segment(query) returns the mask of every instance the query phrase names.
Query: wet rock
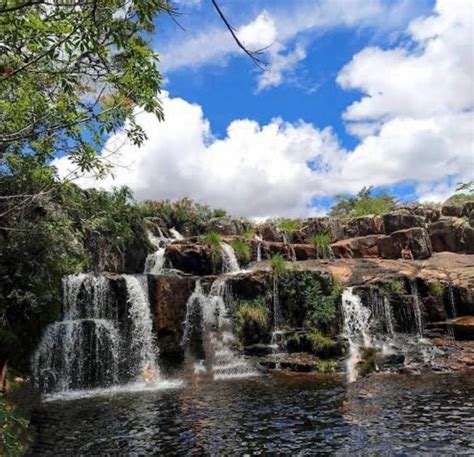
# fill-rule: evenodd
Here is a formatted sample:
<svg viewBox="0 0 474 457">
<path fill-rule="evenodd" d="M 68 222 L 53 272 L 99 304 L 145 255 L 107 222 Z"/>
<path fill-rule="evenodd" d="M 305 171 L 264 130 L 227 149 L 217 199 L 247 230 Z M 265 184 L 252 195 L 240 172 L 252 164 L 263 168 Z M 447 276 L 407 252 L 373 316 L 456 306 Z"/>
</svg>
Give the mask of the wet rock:
<svg viewBox="0 0 474 457">
<path fill-rule="evenodd" d="M 257 232 L 261 237 L 264 241 L 273 242 L 283 242 L 283 234 L 279 231 L 275 222 L 269 221 L 264 223 L 257 226 Z"/>
<path fill-rule="evenodd" d="M 412 228 L 394 232 L 388 236 L 378 238 L 378 246 L 381 258 L 394 259 L 401 258 L 401 250 L 407 245 L 413 254 L 414 259 L 425 259 L 430 257 L 432 253 L 432 245 L 427 231 L 423 228 Z"/>
<path fill-rule="evenodd" d="M 344 228 L 345 236 L 348 238 L 364 237 L 370 235 L 384 234 L 384 227 L 382 218 L 379 216 L 362 216 L 349 219 L 346 224 Z"/>
<path fill-rule="evenodd" d="M 455 339 L 464 340 L 474 340 L 474 316 L 464 316 L 459 318 L 458 318 L 451 321 L 452 328 L 454 333 Z"/>
<path fill-rule="evenodd" d="M 380 238 L 383 238 L 383 235 L 369 235 L 367 236 L 359 237 L 342 240 L 332 244 L 331 246 L 333 253 L 336 258 L 364 258 L 379 257 L 379 250 L 378 243 Z"/>
<path fill-rule="evenodd" d="M 383 215 L 383 223 L 385 234 L 389 235 L 395 232 L 406 229 L 417 227 L 425 227 L 425 221 L 424 217 L 404 212 L 405 211 L 395 211 Z"/>
<path fill-rule="evenodd" d="M 195 285 L 195 278 L 172 275 L 163 275 L 153 276 L 149 275 L 148 279 L 150 303 L 153 319 L 153 324 L 160 352 L 164 356 L 168 355 L 181 354 L 182 350 L 181 342 L 183 335 L 183 324 L 186 314 L 186 306 L 188 299 L 193 292 Z"/>
<path fill-rule="evenodd" d="M 188 242 L 172 243 L 167 249 L 165 255 L 167 259 L 171 264 L 173 268 L 177 269 L 186 273 L 198 275 L 202 276 L 216 274 L 222 272 L 222 258 L 220 252 L 214 250 L 208 246 L 203 244 Z"/>
</svg>

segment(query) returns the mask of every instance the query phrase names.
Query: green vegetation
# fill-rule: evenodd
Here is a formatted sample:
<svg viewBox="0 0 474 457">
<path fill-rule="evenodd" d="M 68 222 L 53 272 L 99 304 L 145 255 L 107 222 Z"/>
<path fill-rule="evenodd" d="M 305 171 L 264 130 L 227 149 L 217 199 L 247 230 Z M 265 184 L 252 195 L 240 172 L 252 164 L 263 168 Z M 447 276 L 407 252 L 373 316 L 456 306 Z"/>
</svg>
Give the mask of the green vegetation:
<svg viewBox="0 0 474 457">
<path fill-rule="evenodd" d="M 235 252 L 240 264 L 246 264 L 250 262 L 251 258 L 250 248 L 249 247 L 246 242 L 242 240 L 236 239 L 231 242 L 231 246 L 232 246 Z"/>
<path fill-rule="evenodd" d="M 444 292 L 444 288 L 442 283 L 438 281 L 434 281 L 427 284 L 430 292 L 433 296 L 440 297 L 442 297 Z"/>
<path fill-rule="evenodd" d="M 334 360 L 329 359 L 329 360 L 319 360 L 316 366 L 317 371 L 321 373 L 332 373 L 336 371 L 337 367 L 337 362 Z"/>
<path fill-rule="evenodd" d="M 35 198 L 35 204 L 18 211 L 9 212 L 9 204 L 0 205 L 0 213 L 5 214 L 0 219 L 0 236 L 2 240 L 2 254 L 0 261 L 0 362 L 7 359 L 18 369 L 27 370 L 29 355 L 37 343 L 43 327 L 59 316 L 61 298 L 61 282 L 63 275 L 83 271 L 94 265 L 114 272 L 123 264 L 125 253 L 135 249 L 144 249 L 148 244 L 141 215 L 131 200 L 128 189 L 121 189 L 110 193 L 92 190 L 82 191 L 72 184 L 56 185 L 51 177 L 51 192 Z M 29 188 L 34 192 L 36 181 L 24 182 L 11 179 L 0 182 L 0 195 L 22 193 Z M 4 193 L 4 186 L 8 188 Z"/>
<path fill-rule="evenodd" d="M 284 257 L 279 254 L 275 254 L 271 259 L 271 269 L 274 275 L 278 276 L 285 272 L 288 268 L 288 263 L 284 258 Z"/>
<path fill-rule="evenodd" d="M 322 358 L 330 357 L 333 353 L 338 343 L 335 340 L 324 335 L 321 331 L 316 330 L 308 333 L 308 339 L 313 353 Z"/>
<path fill-rule="evenodd" d="M 5 399 L 5 394 L 0 392 L 0 455 L 5 456 L 14 457 L 24 455 L 27 449 L 28 443 L 27 430 L 29 422 L 18 414 L 14 406 Z"/>
<path fill-rule="evenodd" d="M 311 236 L 310 240 L 316 252 L 317 258 L 324 259 L 332 257 L 331 242 L 331 236 L 327 233 L 318 233 Z"/>
<path fill-rule="evenodd" d="M 221 235 L 216 232 L 209 232 L 205 235 L 204 235 L 203 239 L 206 244 L 212 248 L 220 250 L 221 248 L 222 239 Z"/>
<path fill-rule="evenodd" d="M 277 228 L 283 232 L 286 236 L 289 243 L 293 242 L 294 236 L 297 231 L 301 228 L 301 223 L 299 220 L 291 219 L 283 219 L 278 222 Z"/>
<path fill-rule="evenodd" d="M 323 331 L 327 334 L 332 334 L 334 330 L 336 314 L 336 302 L 338 297 L 334 294 L 329 295 L 325 295 L 322 290 L 321 285 L 318 281 L 314 281 L 308 284 L 307 284 L 303 291 L 303 295 L 307 310 L 305 322 L 305 327 L 309 329 L 319 329 Z"/>
<path fill-rule="evenodd" d="M 255 300 L 253 301 L 245 302 L 238 307 L 236 314 L 236 328 L 240 339 L 243 343 L 245 345 L 253 344 L 261 342 L 267 338 L 269 333 L 268 311 L 263 302 Z"/>
<path fill-rule="evenodd" d="M 474 201 L 474 181 L 470 181 L 465 183 L 459 183 L 456 189 L 456 193 L 452 196 L 448 198 L 448 200 L 444 203 L 449 204 L 461 204 L 465 203 L 469 201 Z"/>
<path fill-rule="evenodd" d="M 373 188 L 369 187 L 365 187 L 354 197 L 347 197 L 340 195 L 336 197 L 337 203 L 333 206 L 329 212 L 329 215 L 335 217 L 355 217 L 369 215 L 380 215 L 391 211 L 396 205 L 397 201 L 395 196 L 385 193 L 380 193 L 377 195 L 373 195 Z"/>
<path fill-rule="evenodd" d="M 227 211 L 221 208 L 218 208 L 213 210 L 212 215 L 214 218 L 218 218 L 227 216 Z"/>
<path fill-rule="evenodd" d="M 253 229 L 247 229 L 243 232 L 242 236 L 247 239 L 251 239 L 255 237 L 255 230 Z"/>
<path fill-rule="evenodd" d="M 2 33 L 2 50 L 0 58 L 0 154 L 2 173 L 27 179 L 51 171 L 51 160 L 58 155 L 67 156 L 78 171 L 105 173 L 109 165 L 96 151 L 101 151 L 109 134 L 122 130 L 133 144 L 141 145 L 146 135 L 134 116 L 137 108 L 155 114 L 159 120 L 163 118 L 160 102 L 156 96 L 161 86 L 161 77 L 157 69 L 157 57 L 147 39 L 155 30 L 154 22 L 158 13 L 172 11 L 167 0 L 145 0 L 125 2 L 114 0 L 105 0 L 98 2 L 82 2 L 79 8 L 76 2 L 54 2 L 54 9 L 48 2 L 5 0 L 0 7 L 0 29 Z M 25 194 L 21 200 L 26 205 L 31 199 Z M 49 188 L 41 188 L 40 192 L 47 192 Z"/>
<path fill-rule="evenodd" d="M 387 285 L 388 287 L 388 291 L 392 294 L 397 295 L 401 295 L 405 292 L 405 288 L 401 279 L 395 278 L 391 280 L 390 280 Z"/>
</svg>

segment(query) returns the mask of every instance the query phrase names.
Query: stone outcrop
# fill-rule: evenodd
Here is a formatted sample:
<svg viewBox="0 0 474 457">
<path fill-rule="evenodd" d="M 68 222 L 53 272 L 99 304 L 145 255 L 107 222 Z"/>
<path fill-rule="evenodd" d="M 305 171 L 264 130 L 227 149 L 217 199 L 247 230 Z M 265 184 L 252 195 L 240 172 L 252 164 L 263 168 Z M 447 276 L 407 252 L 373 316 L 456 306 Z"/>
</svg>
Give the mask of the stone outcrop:
<svg viewBox="0 0 474 457">
<path fill-rule="evenodd" d="M 250 230 L 252 226 L 249 222 L 243 219 L 236 219 L 226 216 L 223 217 L 213 218 L 208 221 L 206 225 L 206 232 L 215 232 L 221 235 L 225 236 L 242 235 L 246 230 Z"/>
<path fill-rule="evenodd" d="M 331 246 L 333 253 L 336 258 L 366 258 L 379 257 L 380 254 L 378 244 L 379 240 L 383 235 L 369 235 L 360 237 L 346 239 L 332 244 Z"/>
<path fill-rule="evenodd" d="M 401 258 L 402 249 L 407 246 L 413 255 L 414 259 L 425 259 L 430 257 L 432 253 L 432 247 L 430 238 L 427 231 L 423 228 L 409 228 L 411 229 L 400 230 L 392 233 L 388 236 L 380 237 L 378 241 L 378 246 L 381 258 L 396 259 Z"/>
<path fill-rule="evenodd" d="M 434 252 L 450 251 L 453 252 L 463 252 L 467 254 L 474 254 L 474 228 L 466 222 L 462 220 L 451 218 L 445 218 L 429 225 L 428 229 Z"/>
<path fill-rule="evenodd" d="M 195 285 L 195 278 L 175 275 L 162 275 L 158 276 L 149 276 L 149 294 L 155 334 L 157 335 L 158 344 L 160 348 L 161 355 L 165 356 L 180 356 L 182 353 L 183 324 L 186 314 L 186 304 L 194 289 Z"/>
<path fill-rule="evenodd" d="M 349 219 L 346 223 L 344 227 L 345 236 L 348 238 L 363 237 L 371 235 L 383 234 L 384 230 L 383 219 L 379 216 L 362 216 Z"/>
<path fill-rule="evenodd" d="M 203 276 L 208 275 L 218 274 L 222 272 L 222 259 L 219 251 L 213 249 L 207 245 L 197 242 L 186 241 L 174 243 L 168 246 L 165 255 L 167 260 L 172 267 L 185 273 Z"/>
<path fill-rule="evenodd" d="M 395 232 L 416 227 L 425 227 L 425 220 L 423 216 L 416 215 L 404 212 L 405 211 L 395 211 L 383 215 L 383 226 L 385 234 L 389 235 Z"/>
<path fill-rule="evenodd" d="M 298 242 L 305 243 L 309 243 L 312 236 L 316 234 L 325 233 L 329 235 L 331 242 L 334 242 L 342 239 L 345 237 L 343 224 L 337 218 L 329 217 L 318 217 L 316 218 L 311 218 L 303 220 L 301 228 L 296 236 Z"/>
</svg>

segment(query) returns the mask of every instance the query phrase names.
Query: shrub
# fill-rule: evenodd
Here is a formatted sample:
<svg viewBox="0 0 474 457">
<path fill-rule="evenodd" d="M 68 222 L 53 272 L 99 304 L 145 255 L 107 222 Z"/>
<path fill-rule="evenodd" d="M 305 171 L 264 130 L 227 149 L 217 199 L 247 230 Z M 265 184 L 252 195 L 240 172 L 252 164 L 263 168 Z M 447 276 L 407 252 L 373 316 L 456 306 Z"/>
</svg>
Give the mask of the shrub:
<svg viewBox="0 0 474 457">
<path fill-rule="evenodd" d="M 310 240 L 316 252 L 317 258 L 332 258 L 331 240 L 331 236 L 327 233 L 317 233 L 312 235 Z"/>
<path fill-rule="evenodd" d="M 329 215 L 335 217 L 355 217 L 367 215 L 380 215 L 391 211 L 396 205 L 397 201 L 395 196 L 385 193 L 380 193 L 377 195 L 373 195 L 373 187 L 365 187 L 354 197 L 336 196 L 337 202 L 329 211 Z"/>
<path fill-rule="evenodd" d="M 291 219 L 283 219 L 281 220 L 280 220 L 277 226 L 281 231 L 285 233 L 288 239 L 287 241 L 291 243 L 293 239 L 295 233 L 299 230 L 301 226 L 301 222 L 299 220 Z"/>
<path fill-rule="evenodd" d="M 337 362 L 334 360 L 321 360 L 317 363 L 316 367 L 317 371 L 321 373 L 331 373 L 336 371 L 337 367 Z"/>
<path fill-rule="evenodd" d="M 247 229 L 243 232 L 242 236 L 247 239 L 251 239 L 255 237 L 255 230 L 251 228 L 252 229 Z"/>
<path fill-rule="evenodd" d="M 306 318 L 304 323 L 306 328 L 313 329 L 319 329 L 325 331 L 326 333 L 330 333 L 334 330 L 336 314 L 336 296 L 332 295 L 324 295 L 319 282 L 317 281 L 313 281 L 306 285 L 303 294 L 307 310 Z"/>
<path fill-rule="evenodd" d="M 442 284 L 438 281 L 433 281 L 428 284 L 428 287 L 431 294 L 437 297 L 442 297 L 444 292 L 444 288 Z"/>
<path fill-rule="evenodd" d="M 223 217 L 227 216 L 227 211 L 221 208 L 216 208 L 218 209 L 214 209 L 212 215 L 215 218 Z"/>
<path fill-rule="evenodd" d="M 288 264 L 284 257 L 279 254 L 275 254 L 271 259 L 271 268 L 272 272 L 276 275 L 279 275 L 286 271 L 288 267 Z"/>
<path fill-rule="evenodd" d="M 260 301 L 255 300 L 243 303 L 238 308 L 236 314 L 236 329 L 241 341 L 245 345 L 259 343 L 267 338 L 269 330 L 268 311 L 264 304 Z"/>
<path fill-rule="evenodd" d="M 337 344 L 335 340 L 324 335 L 319 331 L 314 331 L 309 333 L 308 337 L 311 347 L 311 349 L 315 355 L 318 355 L 319 357 L 326 358 L 332 355 Z"/>
<path fill-rule="evenodd" d="M 245 243 L 245 241 L 237 239 L 232 241 L 231 244 L 235 252 L 238 259 L 241 264 L 245 264 L 249 263 L 251 259 L 251 255 L 249 246 Z"/>
<path fill-rule="evenodd" d="M 397 295 L 402 295 L 405 291 L 404 285 L 400 279 L 392 279 L 388 284 L 388 289 L 390 293 Z"/>
<path fill-rule="evenodd" d="M 222 239 L 221 235 L 216 232 L 208 232 L 203 238 L 204 242 L 211 248 L 220 250 L 221 248 Z"/>
<path fill-rule="evenodd" d="M 4 394 L 0 392 L 0 455 L 11 456 L 19 456 L 24 454 L 26 450 L 26 444 L 25 433 L 28 426 L 28 421 L 20 416 L 16 411 L 13 405 L 9 404 L 6 400 Z"/>
</svg>

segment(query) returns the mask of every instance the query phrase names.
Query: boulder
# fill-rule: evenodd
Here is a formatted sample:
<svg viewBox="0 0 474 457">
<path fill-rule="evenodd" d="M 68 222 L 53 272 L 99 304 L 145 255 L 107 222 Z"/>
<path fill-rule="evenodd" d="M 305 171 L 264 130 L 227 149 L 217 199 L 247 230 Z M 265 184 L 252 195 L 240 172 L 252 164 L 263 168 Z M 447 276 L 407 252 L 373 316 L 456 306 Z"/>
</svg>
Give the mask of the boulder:
<svg viewBox="0 0 474 457">
<path fill-rule="evenodd" d="M 384 235 L 369 235 L 367 236 L 345 239 L 332 244 L 331 246 L 333 253 L 336 258 L 364 258 L 379 257 L 379 251 L 378 242 L 380 238 L 384 237 Z"/>
<path fill-rule="evenodd" d="M 349 238 L 364 237 L 370 235 L 384 234 L 383 221 L 380 216 L 362 216 L 349 219 L 344 227 L 345 235 Z"/>
<path fill-rule="evenodd" d="M 323 233 L 329 234 L 332 243 L 345 238 L 344 228 L 340 220 L 332 217 L 319 217 L 317 218 L 310 218 L 303 221 L 301 228 L 296 236 L 296 238 L 299 242 L 308 243 L 314 234 Z"/>
<path fill-rule="evenodd" d="M 459 221 L 451 218 L 446 218 L 431 224 L 428 228 L 431 241 L 435 252 L 449 251 L 454 252 L 463 252 L 467 254 L 474 254 L 474 228 L 469 224 L 463 220 Z"/>
<path fill-rule="evenodd" d="M 238 235 L 243 234 L 246 230 L 251 229 L 252 225 L 248 221 L 241 219 L 234 219 L 227 216 L 210 219 L 206 224 L 206 231 L 210 232 L 211 231 L 216 232 L 222 235 L 227 236 Z"/>
<path fill-rule="evenodd" d="M 256 230 L 259 235 L 264 241 L 275 242 L 283 242 L 283 237 L 282 233 L 278 229 L 276 223 L 272 222 L 273 221 L 269 221 L 262 224 L 258 225 Z"/>
<path fill-rule="evenodd" d="M 472 217 L 471 216 L 474 212 L 474 201 L 468 201 L 463 204 L 463 216 L 468 218 Z"/>
<path fill-rule="evenodd" d="M 424 218 L 425 222 L 433 222 L 438 221 L 441 215 L 441 209 L 437 206 L 431 206 L 424 204 L 420 204 L 412 203 L 414 204 L 409 204 L 397 206 L 397 211 L 404 211 L 414 215 L 421 216 Z"/>
<path fill-rule="evenodd" d="M 443 206 L 441 212 L 443 216 L 454 217 L 462 217 L 463 213 L 463 207 L 462 205 L 454 204 L 448 204 Z"/>
<path fill-rule="evenodd" d="M 173 355 L 182 353 L 182 348 L 181 343 L 183 335 L 183 325 L 186 315 L 186 304 L 195 287 L 195 278 L 175 275 L 161 275 L 157 276 L 149 276 L 148 279 L 150 303 L 153 320 L 153 325 L 161 355 Z"/>
<path fill-rule="evenodd" d="M 401 252 L 404 246 L 408 246 L 413 255 L 414 259 L 425 259 L 430 257 L 432 253 L 432 245 L 427 231 L 423 228 L 411 228 L 409 229 L 401 230 L 394 232 L 389 236 L 381 237 L 378 240 L 378 246 L 381 258 L 397 259 L 401 257 Z"/>
<path fill-rule="evenodd" d="M 204 276 L 222 272 L 222 258 L 220 253 L 214 253 L 211 247 L 204 244 L 186 242 L 170 244 L 165 252 L 165 256 L 173 268 L 186 273 Z"/>
<path fill-rule="evenodd" d="M 389 235 L 394 232 L 406 229 L 417 227 L 425 227 L 425 217 L 407 213 L 403 211 L 395 211 L 383 215 L 383 223 L 385 234 Z"/>
</svg>

